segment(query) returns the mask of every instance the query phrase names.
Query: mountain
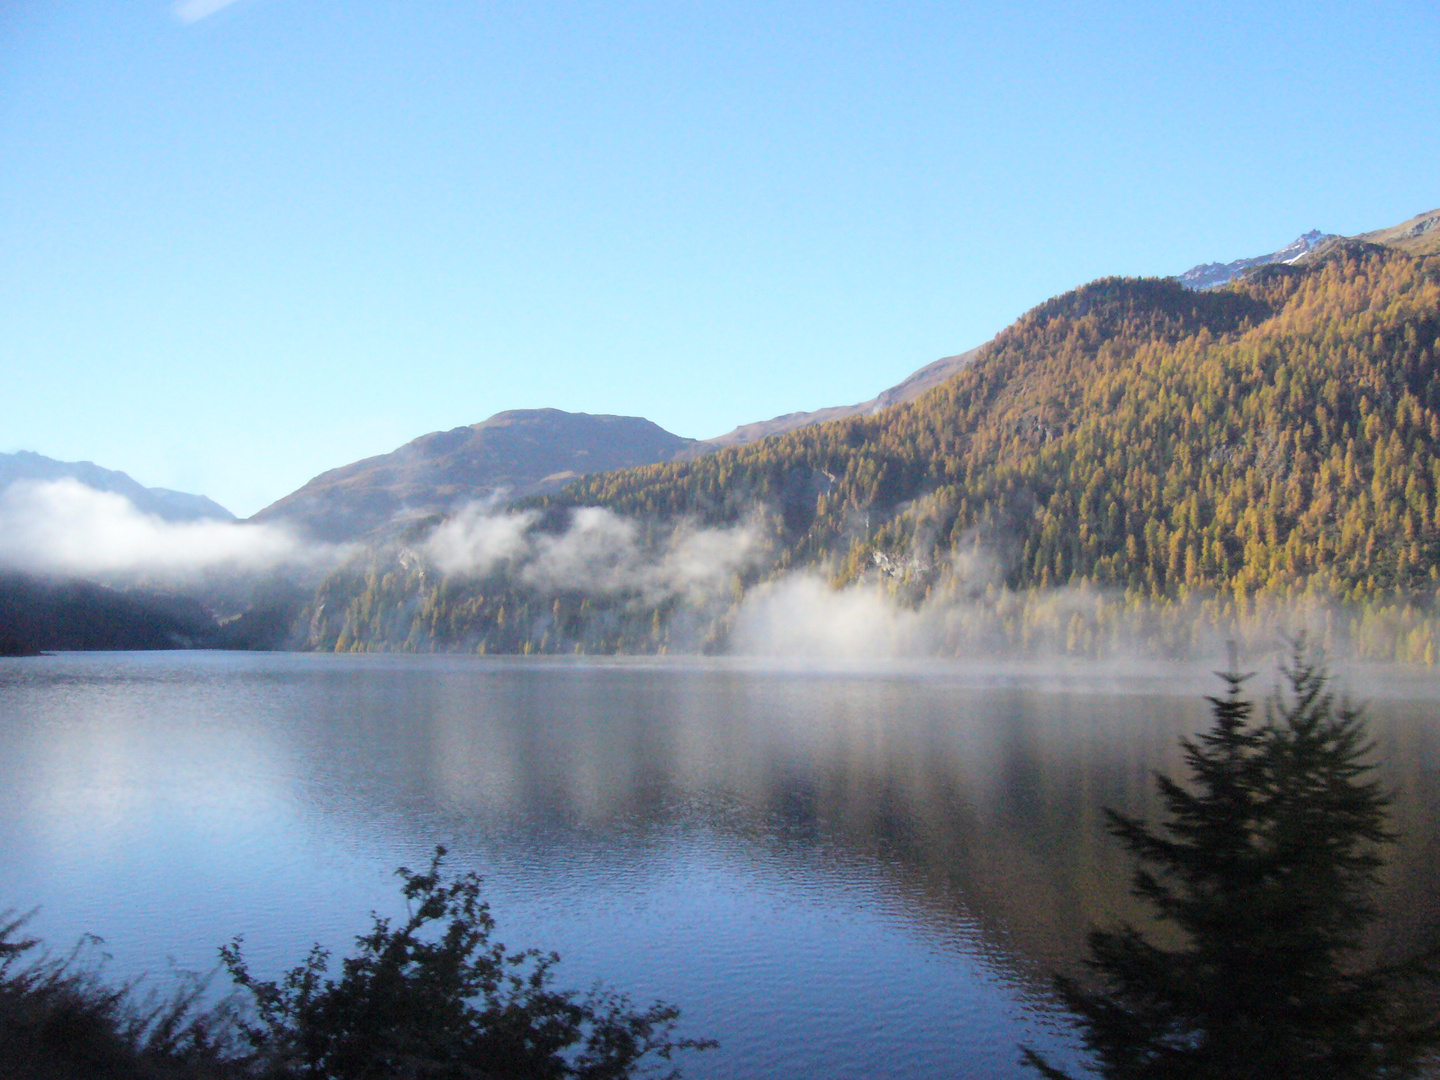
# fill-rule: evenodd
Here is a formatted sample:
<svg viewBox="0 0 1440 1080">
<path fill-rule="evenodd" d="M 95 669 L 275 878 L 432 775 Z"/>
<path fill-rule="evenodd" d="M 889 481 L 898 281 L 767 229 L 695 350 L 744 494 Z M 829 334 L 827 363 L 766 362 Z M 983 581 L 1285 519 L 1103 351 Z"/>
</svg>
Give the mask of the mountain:
<svg viewBox="0 0 1440 1080">
<path fill-rule="evenodd" d="M 979 353 L 975 350 L 934 361 L 865 403 L 790 414 L 745 425 L 706 441 L 675 436 L 644 418 L 565 413 L 554 409 L 506 411 L 476 425 L 425 435 L 392 452 L 331 470 L 257 513 L 251 520 L 293 524 L 313 538 L 340 543 L 383 533 L 390 527 L 451 510 L 468 502 L 498 499 L 514 500 L 557 490 L 585 474 L 667 461 L 687 459 L 819 423 L 871 413 L 914 398 L 955 374 Z"/>
<path fill-rule="evenodd" d="M 190 521 L 206 519 L 234 520 L 234 515 L 208 497 L 160 488 L 146 488 L 123 472 L 105 469 L 90 462 L 62 462 L 32 452 L 23 451 L 13 454 L 0 454 L 0 491 L 18 481 L 49 481 L 70 478 L 94 489 L 123 495 L 140 511 L 171 521 Z"/>
<path fill-rule="evenodd" d="M 742 425 L 723 435 L 697 442 L 676 456 L 679 461 L 727 447 L 741 445 L 816 424 L 876 413 L 885 408 L 912 400 L 953 376 L 979 354 L 983 346 L 927 364 L 900 383 L 865 402 L 848 406 L 834 406 L 810 412 L 792 412 L 767 420 Z M 1199 290 L 1221 286 L 1258 267 L 1275 264 L 1293 264 L 1324 249 L 1329 243 L 1346 238 L 1313 229 L 1271 254 L 1224 263 L 1199 264 L 1177 277 L 1186 287 Z M 1421 214 L 1398 226 L 1363 234 L 1353 239 L 1394 248 L 1418 255 L 1440 252 L 1440 209 Z"/>
<path fill-rule="evenodd" d="M 570 504 L 732 521 L 756 500 L 782 507 L 791 561 L 837 560 L 833 570 L 844 581 L 874 569 L 874 556 L 909 557 L 917 543 L 934 573 L 949 552 L 978 544 L 999 559 L 1006 583 L 1021 588 L 1088 583 L 1158 598 L 1200 591 L 1231 597 L 1314 589 L 1338 596 L 1434 595 L 1440 576 L 1440 261 L 1347 240 L 1302 266 L 1273 265 L 1219 290 L 1193 293 L 1171 279 L 1103 279 L 1041 305 L 1004 332 L 956 377 L 912 403 L 685 463 L 586 479 L 562 494 Z M 796 476 L 809 473 L 816 481 L 797 495 Z"/>
<path fill-rule="evenodd" d="M 892 598 L 939 652 L 1048 648 L 1090 654 L 1135 640 L 1183 651 L 1242 630 L 1273 641 L 1272 617 L 1304 609 L 1327 642 L 1344 638 L 1364 657 L 1432 662 L 1440 658 L 1440 261 L 1357 241 L 1335 241 L 1306 260 L 1260 267 L 1222 288 L 1195 292 L 1174 279 L 1102 279 L 1046 302 L 1007 328 L 948 380 L 909 402 L 678 461 L 586 476 L 560 492 L 532 500 L 531 562 L 488 560 L 469 573 L 439 573 L 422 542 L 377 551 L 324 583 L 310 612 L 310 647 L 575 651 L 722 647 L 753 590 L 809 569 L 838 586 L 868 584 Z M 537 561 L 563 549 L 571 558 L 600 511 L 638 523 L 656 569 L 671 573 L 695 528 L 762 531 L 765 560 L 733 563 L 703 606 L 655 587 L 656 573 L 562 578 Z"/>
<path fill-rule="evenodd" d="M 644 418 L 563 412 L 555 409 L 503 411 L 478 424 L 422 436 L 394 451 L 328 471 L 258 513 L 250 520 L 295 525 L 315 539 L 342 542 L 370 535 L 394 525 L 454 509 L 470 502 L 505 498 L 512 499 L 558 490 L 581 475 L 668 460 L 694 444 L 694 440 L 677 437 Z"/>
<path fill-rule="evenodd" d="M 1396 248 L 1412 255 L 1427 255 L 1440 253 L 1440 208 L 1419 215 L 1394 227 L 1378 230 L 1360 235 L 1355 239 Z"/>
<path fill-rule="evenodd" d="M 723 435 L 698 442 L 677 455 L 677 459 L 687 459 L 730 446 L 741 445 L 808 426 L 860 415 L 868 415 L 893 405 L 912 400 L 952 376 L 976 357 L 980 351 L 978 347 L 964 353 L 942 358 L 926 365 L 895 386 L 888 389 L 868 401 L 853 405 L 829 407 L 817 411 L 787 413 L 769 420 L 742 425 Z"/>
<path fill-rule="evenodd" d="M 1284 247 L 1267 255 L 1235 260 L 1227 264 L 1215 263 L 1198 265 L 1178 276 L 1178 280 L 1186 287 L 1197 290 L 1215 288 L 1233 281 L 1246 271 L 1257 267 L 1274 264 L 1292 264 L 1328 242 L 1337 239 L 1336 235 L 1313 230 L 1302 235 Z"/>
<path fill-rule="evenodd" d="M 1332 243 L 1346 238 L 1313 230 L 1302 235 L 1288 245 L 1270 254 L 1226 263 L 1199 264 L 1177 277 L 1181 283 L 1192 289 L 1216 288 L 1240 277 L 1249 270 L 1272 264 L 1294 264 L 1322 252 Z M 1420 214 L 1399 225 L 1369 232 L 1348 239 L 1393 248 L 1411 255 L 1426 255 L 1440 253 L 1440 209 Z"/>
</svg>

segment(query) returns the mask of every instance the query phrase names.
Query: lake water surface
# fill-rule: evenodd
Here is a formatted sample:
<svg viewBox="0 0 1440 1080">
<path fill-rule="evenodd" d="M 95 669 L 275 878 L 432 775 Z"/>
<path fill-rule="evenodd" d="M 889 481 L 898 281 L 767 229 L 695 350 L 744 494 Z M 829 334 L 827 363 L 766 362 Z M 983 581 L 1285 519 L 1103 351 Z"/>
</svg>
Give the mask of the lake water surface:
<svg viewBox="0 0 1440 1080">
<path fill-rule="evenodd" d="M 560 983 L 583 988 L 600 979 L 644 1002 L 658 997 L 681 1005 L 685 1034 L 719 1038 L 722 1048 L 686 1060 L 688 1078 L 1022 1077 L 1015 1045 L 1027 1041 L 1073 1063 L 1069 1036 L 1046 998 L 1046 972 L 1075 959 L 1091 922 L 1138 916 L 1127 895 L 1129 865 L 1105 833 L 1101 806 L 1154 815 L 1151 771 L 1178 771 L 1177 736 L 1204 728 L 1217 680 L 1191 668 L 1112 669 L 935 665 L 816 668 L 724 660 L 554 660 L 133 652 L 0 660 L 0 909 L 41 907 L 32 929 L 60 948 L 87 932 L 103 935 L 117 975 L 214 967 L 216 946 L 243 932 L 253 969 L 267 976 L 298 962 L 313 940 L 344 950 L 372 911 L 400 912 L 394 867 L 422 865 L 442 842 L 454 868 L 480 870 L 503 942 L 558 950 Z M 1440 683 L 1429 673 L 1391 671 L 1359 675 L 1404 841 L 1392 855 L 1385 934 L 1400 941 L 1440 921 Z"/>
</svg>

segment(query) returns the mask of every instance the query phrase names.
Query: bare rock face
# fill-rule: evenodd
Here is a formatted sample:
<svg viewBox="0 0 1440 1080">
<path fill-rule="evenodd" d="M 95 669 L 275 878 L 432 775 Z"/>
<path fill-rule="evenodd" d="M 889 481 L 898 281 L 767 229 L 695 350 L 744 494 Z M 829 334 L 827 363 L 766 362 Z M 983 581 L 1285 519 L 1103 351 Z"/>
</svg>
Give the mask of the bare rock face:
<svg viewBox="0 0 1440 1080">
<path fill-rule="evenodd" d="M 1311 230 L 1284 247 L 1267 255 L 1235 260 L 1226 264 L 1216 263 L 1198 265 L 1178 276 L 1180 282 L 1190 288 L 1199 290 L 1213 288 L 1223 285 L 1241 276 L 1248 270 L 1277 263 L 1292 264 L 1328 242 L 1338 238 L 1333 234 L 1322 233 L 1318 230 Z"/>
<path fill-rule="evenodd" d="M 676 436 L 643 418 L 575 413 L 552 409 L 506 411 L 477 424 L 422 436 L 391 452 L 328 471 L 255 515 L 252 520 L 290 524 L 312 538 L 340 543 L 370 536 L 421 517 L 447 512 L 473 501 L 512 499 L 557 490 L 580 475 L 671 460 L 695 441 Z"/>
</svg>

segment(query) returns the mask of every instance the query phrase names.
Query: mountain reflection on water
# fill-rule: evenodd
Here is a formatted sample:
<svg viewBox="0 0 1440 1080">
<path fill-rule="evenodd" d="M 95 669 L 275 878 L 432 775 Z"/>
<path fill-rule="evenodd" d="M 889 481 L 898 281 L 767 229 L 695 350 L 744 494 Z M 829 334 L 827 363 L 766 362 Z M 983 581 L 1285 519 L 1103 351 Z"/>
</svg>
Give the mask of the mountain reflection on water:
<svg viewBox="0 0 1440 1080">
<path fill-rule="evenodd" d="M 388 870 L 443 841 L 461 866 L 482 869 L 507 942 L 558 948 L 569 971 L 678 1001 L 701 1034 L 720 1036 L 724 1049 L 689 1066 L 687 1075 L 1014 1075 L 1015 1040 L 1064 1041 L 1044 1008 L 1045 971 L 1075 961 L 1091 922 L 1143 917 L 1127 894 L 1130 865 L 1105 832 L 1102 806 L 1154 817 L 1153 770 L 1181 771 L 1177 737 L 1204 728 L 1217 680 L 1196 669 L 1107 670 L 887 665 L 860 671 L 701 660 L 545 661 L 443 658 L 115 654 L 0 661 L 1 907 L 44 904 L 47 936 L 99 931 L 119 955 L 204 966 L 215 944 L 245 930 L 261 962 L 290 963 L 313 937 L 341 946 L 365 910 L 394 908 Z M 1367 706 L 1403 840 L 1392 855 L 1385 935 L 1402 942 L 1439 921 L 1437 684 L 1426 675 L 1383 673 Z M 1274 679 L 1268 671 L 1251 684 L 1261 695 Z"/>
<path fill-rule="evenodd" d="M 476 701 L 465 676 L 427 681 L 431 757 L 411 763 L 413 783 L 430 791 L 437 805 L 499 828 L 630 842 L 697 818 L 760 849 L 790 855 L 822 848 L 829 858 L 866 864 L 924 907 L 940 931 L 963 910 L 967 935 L 975 922 L 1045 969 L 1078 957 L 1089 924 L 1120 917 L 1144 920 L 1144 909 L 1129 900 L 1130 863 L 1106 832 L 1102 807 L 1157 817 L 1153 772 L 1183 773 L 1179 738 L 1205 728 L 1218 681 L 1192 669 L 1107 673 L 1026 668 L 994 670 L 917 666 L 899 674 L 882 667 L 856 675 L 828 669 L 678 664 L 523 666 L 490 697 Z M 1402 842 L 1390 855 L 1395 928 L 1423 924 L 1440 878 L 1435 811 L 1440 784 L 1440 725 L 1423 680 L 1407 696 L 1363 699 L 1381 751 Z M 1269 693 L 1274 675 L 1268 671 L 1250 684 L 1258 699 Z"/>
</svg>

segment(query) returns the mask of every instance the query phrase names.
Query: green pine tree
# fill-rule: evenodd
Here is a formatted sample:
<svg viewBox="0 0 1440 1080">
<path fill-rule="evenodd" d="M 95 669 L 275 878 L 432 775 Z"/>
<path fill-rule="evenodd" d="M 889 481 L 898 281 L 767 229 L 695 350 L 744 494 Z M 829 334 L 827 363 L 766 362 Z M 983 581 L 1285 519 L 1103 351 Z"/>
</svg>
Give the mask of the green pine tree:
<svg viewBox="0 0 1440 1080">
<path fill-rule="evenodd" d="M 1110 812 L 1111 830 L 1138 860 L 1133 889 L 1178 936 L 1174 947 L 1155 943 L 1133 926 L 1091 931 L 1086 982 L 1058 977 L 1058 993 L 1077 1018 L 1084 1042 L 1102 1076 L 1127 1080 L 1246 1080 L 1398 1078 L 1418 1075 L 1440 1044 L 1440 1020 L 1423 993 L 1437 983 L 1433 953 L 1396 965 L 1380 965 L 1364 958 L 1363 935 L 1375 919 L 1381 847 L 1395 839 L 1386 826 L 1389 799 L 1374 777 L 1363 715 L 1327 692 L 1325 670 L 1298 646 L 1282 671 L 1284 683 L 1257 723 L 1235 664 L 1223 676 L 1228 692 L 1210 700 L 1213 720 L 1209 731 L 1183 744 L 1189 784 L 1156 778 L 1168 818 L 1158 832 L 1136 819 Z M 1027 1047 L 1025 1060 L 1050 1080 L 1066 1076 Z"/>
</svg>

